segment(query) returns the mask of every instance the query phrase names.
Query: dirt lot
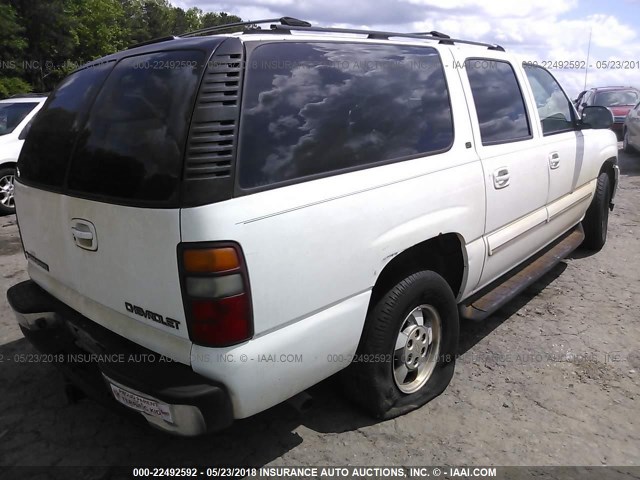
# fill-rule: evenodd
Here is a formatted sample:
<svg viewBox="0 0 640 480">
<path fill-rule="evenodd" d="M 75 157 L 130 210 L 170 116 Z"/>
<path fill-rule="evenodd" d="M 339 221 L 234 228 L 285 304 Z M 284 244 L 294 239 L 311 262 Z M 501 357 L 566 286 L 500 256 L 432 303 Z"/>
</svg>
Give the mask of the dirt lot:
<svg viewBox="0 0 640 480">
<path fill-rule="evenodd" d="M 611 217 L 609 241 L 603 251 L 593 256 L 578 251 L 484 324 L 462 324 L 461 355 L 453 381 L 444 394 L 420 410 L 392 421 L 376 423 L 346 402 L 332 378 L 313 388 L 314 408 L 303 416 L 285 404 L 246 420 L 217 435 L 195 439 L 174 438 L 136 425 L 90 401 L 68 406 L 58 375 L 53 365 L 11 362 L 15 353 L 32 352 L 30 345 L 24 340 L 4 299 L 8 286 L 27 278 L 14 217 L 0 218 L 0 416 L 0 465 L 130 465 L 139 464 L 198 465 L 424 465 L 453 464 L 534 465 L 640 465 L 640 318 L 640 158 L 621 154 L 622 175 L 616 208 Z"/>
</svg>

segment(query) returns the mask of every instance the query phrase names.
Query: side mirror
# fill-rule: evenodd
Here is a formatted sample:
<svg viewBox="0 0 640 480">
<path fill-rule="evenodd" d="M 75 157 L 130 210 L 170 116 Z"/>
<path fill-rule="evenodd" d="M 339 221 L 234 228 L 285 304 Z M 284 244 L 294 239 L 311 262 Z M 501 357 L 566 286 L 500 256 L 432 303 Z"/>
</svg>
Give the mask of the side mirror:
<svg viewBox="0 0 640 480">
<path fill-rule="evenodd" d="M 581 121 L 584 127 L 596 129 L 607 129 L 611 127 L 613 123 L 613 114 L 608 108 L 601 106 L 589 106 L 583 108 Z"/>
</svg>

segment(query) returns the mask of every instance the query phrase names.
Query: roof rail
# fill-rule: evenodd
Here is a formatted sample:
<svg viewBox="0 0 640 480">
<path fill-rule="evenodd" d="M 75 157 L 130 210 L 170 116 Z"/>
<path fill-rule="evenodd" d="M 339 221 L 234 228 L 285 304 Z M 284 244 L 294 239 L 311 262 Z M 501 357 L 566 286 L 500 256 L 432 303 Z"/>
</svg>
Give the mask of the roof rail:
<svg viewBox="0 0 640 480">
<path fill-rule="evenodd" d="M 436 37 L 444 39 L 440 41 L 440 43 L 453 45 L 454 44 L 450 39 L 452 38 L 448 35 L 437 31 L 431 31 L 427 32 L 416 32 L 415 35 Z"/>
<path fill-rule="evenodd" d="M 272 31 L 303 31 L 318 32 L 341 33 L 366 35 L 370 38 L 375 39 L 387 39 L 391 37 L 411 38 L 436 40 L 441 43 L 450 44 L 458 43 L 486 47 L 492 50 L 505 51 L 503 47 L 499 45 L 453 38 L 439 32 L 415 33 L 405 33 L 381 31 L 356 29 L 325 27 L 301 26 L 282 25 L 271 25 Z"/>
<path fill-rule="evenodd" d="M 270 31 L 275 32 L 279 31 L 283 32 L 302 31 L 355 34 L 366 35 L 372 39 L 387 39 L 391 37 L 397 37 L 436 40 L 443 44 L 453 44 L 457 43 L 485 47 L 491 50 L 505 51 L 502 46 L 495 44 L 452 38 L 448 35 L 437 31 L 410 33 L 406 33 L 370 30 L 312 26 L 309 22 L 291 17 L 281 17 L 277 18 L 233 23 L 209 27 L 181 34 L 179 37 L 191 37 L 215 33 L 238 27 L 254 27 L 247 30 L 247 33 L 254 33 L 260 24 L 270 24 Z M 177 37 L 166 37 L 135 45 L 139 46 L 169 40 Z"/>
<path fill-rule="evenodd" d="M 294 27 L 311 27 L 311 23 L 291 17 L 279 17 L 281 18 L 267 19 L 254 21 L 238 22 L 214 26 L 201 29 L 181 34 L 180 37 L 191 37 L 206 34 L 227 30 L 233 28 L 244 26 L 257 26 L 258 24 L 273 23 L 279 23 L 283 25 Z"/>
<path fill-rule="evenodd" d="M 128 47 L 127 49 L 131 49 L 162 42 L 173 40 L 177 39 L 179 37 L 173 36 L 167 36 L 163 37 L 160 37 L 146 41 L 135 44 Z"/>
</svg>

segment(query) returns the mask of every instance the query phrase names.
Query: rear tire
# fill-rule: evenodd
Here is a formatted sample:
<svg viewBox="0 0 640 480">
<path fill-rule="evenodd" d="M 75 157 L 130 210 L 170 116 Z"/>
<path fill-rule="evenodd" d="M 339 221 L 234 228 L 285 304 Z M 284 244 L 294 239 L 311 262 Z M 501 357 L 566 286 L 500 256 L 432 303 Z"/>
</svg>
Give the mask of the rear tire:
<svg viewBox="0 0 640 480">
<path fill-rule="evenodd" d="M 9 167 L 0 168 L 0 214 L 11 214 L 15 213 L 14 190 L 15 168 Z"/>
<path fill-rule="evenodd" d="M 607 173 L 601 173 L 598 178 L 595 195 L 589 207 L 582 223 L 585 234 L 585 239 L 582 246 L 587 249 L 597 251 L 601 250 L 605 244 L 607 239 L 610 195 L 610 182 Z"/>
<path fill-rule="evenodd" d="M 420 407 L 443 392 L 449 384 L 454 372 L 459 333 L 458 310 L 454 295 L 446 281 L 436 273 L 429 271 L 422 271 L 409 276 L 390 289 L 370 308 L 354 362 L 344 371 L 341 378 L 347 395 L 377 418 L 387 419 L 402 415 Z"/>
</svg>

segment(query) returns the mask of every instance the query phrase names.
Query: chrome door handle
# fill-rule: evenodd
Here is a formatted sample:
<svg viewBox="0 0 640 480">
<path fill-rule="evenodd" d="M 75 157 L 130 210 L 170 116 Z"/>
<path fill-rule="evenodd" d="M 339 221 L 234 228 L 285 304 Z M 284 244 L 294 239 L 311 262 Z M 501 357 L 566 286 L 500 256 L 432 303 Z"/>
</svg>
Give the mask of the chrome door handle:
<svg viewBox="0 0 640 480">
<path fill-rule="evenodd" d="M 554 152 L 549 155 L 549 165 L 552 170 L 559 168 L 560 164 L 560 157 L 558 153 Z"/>
<path fill-rule="evenodd" d="M 507 187 L 510 183 L 510 173 L 506 167 L 501 167 L 495 171 L 493 176 L 494 180 L 494 187 L 497 189 L 501 189 Z"/>
</svg>

